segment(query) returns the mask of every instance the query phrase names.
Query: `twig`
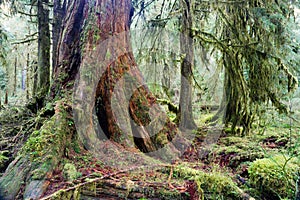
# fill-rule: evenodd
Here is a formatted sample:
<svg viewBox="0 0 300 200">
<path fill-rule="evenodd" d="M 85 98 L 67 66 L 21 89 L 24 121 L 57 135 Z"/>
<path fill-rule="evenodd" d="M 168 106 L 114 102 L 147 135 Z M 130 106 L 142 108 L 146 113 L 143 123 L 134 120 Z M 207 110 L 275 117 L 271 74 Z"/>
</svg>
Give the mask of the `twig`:
<svg viewBox="0 0 300 200">
<path fill-rule="evenodd" d="M 168 179 L 168 183 L 169 187 L 173 189 L 174 187 L 171 183 L 171 179 L 173 175 L 173 167 L 171 167 L 170 172 Z"/>
</svg>

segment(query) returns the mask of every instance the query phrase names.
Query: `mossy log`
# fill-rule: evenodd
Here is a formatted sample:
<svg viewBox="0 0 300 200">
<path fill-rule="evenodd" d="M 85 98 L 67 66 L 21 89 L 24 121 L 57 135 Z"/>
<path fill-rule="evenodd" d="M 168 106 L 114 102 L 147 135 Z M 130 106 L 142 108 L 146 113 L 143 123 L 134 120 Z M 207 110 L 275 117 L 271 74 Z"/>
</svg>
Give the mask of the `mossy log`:
<svg viewBox="0 0 300 200">
<path fill-rule="evenodd" d="M 60 199 L 64 200 L 71 199 L 87 199 L 92 197 L 96 198 L 100 198 L 104 196 L 108 196 L 112 198 L 125 199 L 155 198 L 162 199 L 189 199 L 187 194 L 179 192 L 178 190 L 169 188 L 168 183 L 148 183 L 140 181 L 134 181 L 122 179 L 114 180 L 104 180 L 96 179 L 96 181 L 92 180 L 89 182 L 67 189 L 62 189 L 47 197 L 42 198 L 42 200 L 53 200 Z"/>
</svg>

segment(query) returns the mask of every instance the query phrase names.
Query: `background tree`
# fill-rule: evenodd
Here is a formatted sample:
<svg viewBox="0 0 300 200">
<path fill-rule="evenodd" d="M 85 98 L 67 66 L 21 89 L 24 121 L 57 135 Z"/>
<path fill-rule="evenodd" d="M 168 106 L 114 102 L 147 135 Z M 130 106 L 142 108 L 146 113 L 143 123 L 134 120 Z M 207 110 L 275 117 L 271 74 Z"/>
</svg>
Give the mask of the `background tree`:
<svg viewBox="0 0 300 200">
<path fill-rule="evenodd" d="M 33 91 L 36 92 L 34 93 L 42 97 L 45 97 L 48 93 L 50 86 L 50 39 L 49 18 L 49 1 L 47 0 L 38 0 L 37 3 L 38 28 L 38 68 L 37 91 Z"/>
<path fill-rule="evenodd" d="M 189 0 L 181 0 L 182 9 L 181 24 L 182 25 L 181 29 L 180 48 L 182 58 L 181 69 L 181 87 L 180 91 L 179 114 L 179 124 L 181 128 L 193 129 L 198 128 L 194 121 L 193 117 L 192 104 L 193 75 L 194 55 L 194 45 L 192 33 L 193 25 L 193 2 Z"/>
<path fill-rule="evenodd" d="M 290 18 L 289 2 L 284 2 L 278 3 L 271 1 L 263 2 L 255 1 L 253 2 L 238 2 L 226 3 L 223 5 L 214 5 L 213 3 L 211 8 L 215 11 L 216 21 L 215 25 L 223 27 L 216 29 L 214 34 L 200 30 L 196 30 L 196 35 L 204 42 L 209 43 L 220 50 L 222 53 L 218 61 L 225 69 L 224 92 L 223 106 L 221 106 L 221 111 L 226 107 L 225 116 L 225 124 L 230 125 L 233 132 L 237 124 L 243 127 L 245 132 L 249 131 L 252 124 L 263 108 L 258 105 L 270 102 L 281 112 L 287 112 L 286 107 L 281 101 L 286 95 L 297 88 L 297 78 L 293 76 L 292 70 L 295 70 L 295 63 L 289 63 L 289 57 L 282 50 L 292 45 L 290 38 L 285 35 L 291 33 L 288 27 L 284 27 L 284 24 L 289 24 Z"/>
<path fill-rule="evenodd" d="M 4 56 L 2 60 L 6 62 L 1 65 L 8 79 L 6 86 L 7 92 L 10 97 L 12 104 L 18 103 L 25 101 L 26 95 L 29 99 L 32 95 L 33 87 L 35 73 L 34 74 L 34 69 L 37 58 L 37 51 L 36 47 L 37 35 L 35 17 L 35 9 L 29 2 L 25 1 L 14 1 L 13 7 L 10 2 L 3 3 L 1 6 L 2 10 L 1 19 L 0 21 L 5 30 L 3 30 L 6 34 L 6 40 L 3 41 L 3 49 L 10 53 Z M 22 86 L 22 77 L 26 79 L 27 85 L 24 92 L 21 86 Z M 15 63 L 16 57 L 18 60 L 15 74 Z M 13 96 L 14 86 L 16 89 L 15 96 Z M 18 24 L 18 26 L 11 26 L 11 24 Z M 15 78 L 16 76 L 16 85 L 15 82 Z M 28 95 L 23 94 L 26 92 Z"/>
<path fill-rule="evenodd" d="M 57 51 L 59 40 L 60 35 L 62 27 L 63 17 L 65 16 L 67 0 L 54 0 L 53 3 L 53 18 L 52 37 L 52 71 L 54 72 L 55 67 L 57 63 Z"/>
</svg>

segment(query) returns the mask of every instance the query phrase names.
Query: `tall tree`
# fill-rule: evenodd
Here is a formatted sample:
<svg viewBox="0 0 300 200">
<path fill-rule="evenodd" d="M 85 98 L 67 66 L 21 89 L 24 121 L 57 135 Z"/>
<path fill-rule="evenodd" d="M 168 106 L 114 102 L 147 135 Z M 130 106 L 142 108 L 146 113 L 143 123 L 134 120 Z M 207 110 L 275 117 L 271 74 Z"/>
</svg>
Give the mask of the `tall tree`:
<svg viewBox="0 0 300 200">
<path fill-rule="evenodd" d="M 37 11 L 38 17 L 38 68 L 37 87 L 35 93 L 37 95 L 41 97 L 45 97 L 47 94 L 49 90 L 50 86 L 50 39 L 49 18 L 49 0 L 39 0 L 37 1 L 38 13 Z"/>
<path fill-rule="evenodd" d="M 155 150 L 162 146 L 167 140 L 172 138 L 172 132 L 167 134 L 160 130 L 156 135 L 151 135 L 151 130 L 156 123 L 147 128 L 151 121 L 149 113 L 149 109 L 155 104 L 155 98 L 144 83 L 140 72 L 134 60 L 130 42 L 130 36 L 129 31 L 131 12 L 131 1 L 127 0 L 117 1 L 103 1 L 96 1 L 93 6 L 82 1 L 77 1 L 71 4 L 68 11 L 63 32 L 63 37 L 60 44 L 58 55 L 58 65 L 55 70 L 54 77 L 55 83 L 52 88 L 52 95 L 59 94 L 63 88 L 70 88 L 70 82 L 74 81 L 79 70 L 82 71 L 87 63 L 91 62 L 91 54 L 95 64 L 103 74 L 91 73 L 95 75 L 85 80 L 81 77 L 82 85 L 90 85 L 91 78 L 98 83 L 94 93 L 89 94 L 95 96 L 95 106 L 100 126 L 108 138 L 123 145 L 132 147 L 136 144 L 143 152 L 150 152 Z M 80 50 L 80 30 L 84 36 L 85 42 L 84 51 Z M 160 121 L 160 112 L 155 112 L 153 120 Z M 122 104 L 112 106 L 114 98 L 117 98 Z M 167 138 L 160 143 L 156 139 L 158 136 Z M 167 121 L 166 128 L 173 129 L 173 125 Z M 105 12 L 95 12 L 94 8 L 101 10 L 105 8 Z M 121 121 L 126 130 L 117 125 Z M 84 91 L 80 84 L 76 90 Z M 94 22 L 92 26 L 88 23 Z M 89 13 L 84 15 L 84 11 Z M 82 24 L 84 19 L 86 23 Z M 121 106 L 116 108 L 113 106 Z"/>
<path fill-rule="evenodd" d="M 182 58 L 181 65 L 181 86 L 180 93 L 179 114 L 178 118 L 179 122 L 181 128 L 193 129 L 197 128 L 196 124 L 195 124 L 193 116 L 192 103 L 193 76 L 194 54 L 194 45 L 192 33 L 193 23 L 193 18 L 192 14 L 193 10 L 192 5 L 192 0 L 181 0 L 182 9 L 181 24 L 180 49 Z"/>
<path fill-rule="evenodd" d="M 53 3 L 53 18 L 52 37 L 52 68 L 53 72 L 57 63 L 57 51 L 60 33 L 61 33 L 63 18 L 65 14 L 66 10 L 66 6 L 67 2 L 66 0 L 54 0 Z"/>
<path fill-rule="evenodd" d="M 281 112 L 287 113 L 287 106 L 282 103 L 282 99 L 296 89 L 298 83 L 297 79 L 293 74 L 293 69 L 296 62 L 292 63 L 287 52 L 292 52 L 286 49 L 293 48 L 293 37 L 286 37 L 286 35 L 292 35 L 288 26 L 292 10 L 289 2 L 285 1 L 280 2 L 276 1 L 262 1 L 235 2 L 224 4 L 215 4 L 211 7 L 215 11 L 216 21 L 215 33 L 212 34 L 204 31 L 198 31 L 197 34 L 202 41 L 211 44 L 216 48 L 220 49 L 221 53 L 218 63 L 224 66 L 225 75 L 223 103 L 219 112 L 224 112 L 224 120 L 225 124 L 231 126 L 233 132 L 236 126 L 242 126 L 244 132 L 248 132 L 255 119 L 260 116 L 261 112 L 268 103 L 272 102 L 273 106 Z"/>
</svg>

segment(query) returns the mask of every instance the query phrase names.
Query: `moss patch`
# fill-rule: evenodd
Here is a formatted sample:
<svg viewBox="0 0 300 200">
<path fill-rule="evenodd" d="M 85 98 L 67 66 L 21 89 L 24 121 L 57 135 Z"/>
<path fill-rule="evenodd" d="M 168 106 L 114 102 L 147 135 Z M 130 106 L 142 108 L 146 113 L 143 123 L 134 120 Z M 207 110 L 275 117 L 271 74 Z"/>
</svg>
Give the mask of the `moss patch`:
<svg viewBox="0 0 300 200">
<path fill-rule="evenodd" d="M 81 176 L 81 172 L 80 174 L 76 169 L 75 165 L 70 163 L 66 163 L 64 166 L 63 171 L 63 173 L 65 180 L 70 181 L 72 181 L 76 179 Z"/>
<path fill-rule="evenodd" d="M 250 165 L 249 172 L 251 184 L 255 188 L 269 198 L 273 198 L 277 199 L 285 198 L 292 199 L 294 198 L 296 185 L 295 180 L 297 176 L 297 172 L 300 170 L 299 160 L 282 155 L 276 155 L 270 158 L 266 158 L 257 160 Z"/>
<path fill-rule="evenodd" d="M 200 199 L 239 199 L 240 197 L 240 192 L 236 184 L 230 177 L 230 176 L 217 171 L 206 172 L 204 171 L 191 168 L 188 166 L 183 164 L 176 167 L 175 166 L 174 173 L 176 174 L 180 177 L 184 177 L 186 179 L 193 180 L 196 182 L 198 191 L 198 196 L 199 194 Z"/>
</svg>

